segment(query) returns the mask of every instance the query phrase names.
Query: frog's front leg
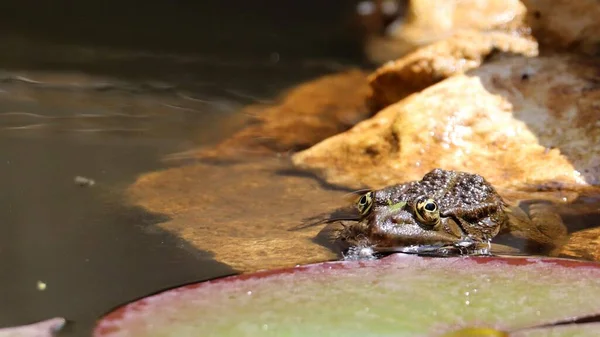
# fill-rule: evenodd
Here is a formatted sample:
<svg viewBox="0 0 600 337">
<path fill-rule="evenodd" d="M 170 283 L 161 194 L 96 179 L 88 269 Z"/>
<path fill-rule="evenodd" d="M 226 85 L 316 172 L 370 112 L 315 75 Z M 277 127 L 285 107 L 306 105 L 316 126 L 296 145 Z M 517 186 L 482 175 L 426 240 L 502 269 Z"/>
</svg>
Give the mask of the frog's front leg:
<svg viewBox="0 0 600 337">
<path fill-rule="evenodd" d="M 553 204 L 546 202 L 536 202 L 534 203 L 522 203 L 517 207 L 513 207 L 509 215 L 509 226 L 510 234 L 518 238 L 525 240 L 524 250 L 529 253 L 542 254 L 553 256 L 557 255 L 562 247 L 568 240 L 568 231 L 560 215 L 553 209 Z M 528 208 L 526 213 L 521 207 Z"/>
</svg>

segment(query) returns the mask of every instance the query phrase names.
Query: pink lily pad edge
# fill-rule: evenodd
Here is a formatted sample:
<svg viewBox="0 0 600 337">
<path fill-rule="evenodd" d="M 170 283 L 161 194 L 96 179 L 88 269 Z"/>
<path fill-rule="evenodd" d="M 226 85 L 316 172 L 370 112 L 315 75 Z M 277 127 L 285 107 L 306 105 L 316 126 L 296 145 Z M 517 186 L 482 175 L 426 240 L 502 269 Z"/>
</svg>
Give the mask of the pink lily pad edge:
<svg viewBox="0 0 600 337">
<path fill-rule="evenodd" d="M 59 331 L 63 328 L 66 323 L 66 319 L 61 317 L 53 318 L 29 324 L 19 326 L 0 328 L 0 337 L 6 336 L 15 337 L 29 337 L 27 336 L 38 337 L 53 336 Z"/>
<path fill-rule="evenodd" d="M 385 262 L 398 256 L 417 257 L 411 254 L 397 253 L 376 260 L 342 261 L 328 261 L 291 267 L 263 270 L 252 273 L 241 274 L 223 277 L 186 284 L 159 291 L 142 298 L 123 305 L 111 311 L 99 319 L 93 331 L 93 336 L 106 336 L 120 330 L 110 322 L 118 322 L 125 318 L 126 313 L 142 311 L 149 299 L 174 291 L 187 291 L 199 288 L 209 284 L 226 284 L 232 282 L 250 280 L 258 280 L 269 277 L 296 273 L 306 271 L 310 269 L 319 268 L 323 270 L 334 270 L 360 268 L 378 263 Z M 478 264 L 501 263 L 511 266 L 523 266 L 542 263 L 547 264 L 554 264 L 561 267 L 570 268 L 589 268 L 600 270 L 600 262 L 561 258 L 537 256 L 466 256 L 459 259 L 467 259 Z M 529 332 L 534 332 L 549 329 L 561 330 L 569 327 L 564 325 L 552 327 L 532 327 L 518 332 L 513 336 L 529 336 Z M 600 329 L 600 323 L 595 322 L 586 324 Z M 436 259 L 445 259 L 437 257 L 418 257 L 423 260 Z M 586 317 L 570 317 L 575 321 Z"/>
</svg>

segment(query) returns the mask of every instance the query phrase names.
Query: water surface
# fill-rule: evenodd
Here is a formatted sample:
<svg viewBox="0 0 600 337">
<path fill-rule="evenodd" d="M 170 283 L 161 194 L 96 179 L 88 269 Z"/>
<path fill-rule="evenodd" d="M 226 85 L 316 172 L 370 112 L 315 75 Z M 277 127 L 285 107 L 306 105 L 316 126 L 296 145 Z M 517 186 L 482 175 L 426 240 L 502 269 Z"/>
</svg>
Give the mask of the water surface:
<svg viewBox="0 0 600 337">
<path fill-rule="evenodd" d="M 0 326 L 6 327 L 63 315 L 72 322 L 63 335 L 87 336 L 95 319 L 115 306 L 168 287 L 235 273 L 232 267 L 159 226 L 170 221 L 169 216 L 140 208 L 127 201 L 124 192 L 142 174 L 183 164 L 162 160 L 171 154 L 217 143 L 239 129 L 250 117 L 239 113 L 241 107 L 258 102 L 268 102 L 291 85 L 361 62 L 360 53 L 345 30 L 348 10 L 353 11 L 353 1 L 334 6 L 313 1 L 288 6 L 272 2 L 225 4 L 218 2 L 164 2 L 143 7 L 132 3 L 80 2 L 60 1 L 50 7 L 24 2 L 2 4 L 13 13 L 3 19 L 0 40 L 5 51 L 0 58 L 0 173 L 2 180 L 0 223 L 0 264 L 4 271 L 0 283 Z M 76 176 L 94 180 L 93 186 L 81 186 L 75 183 Z"/>
</svg>

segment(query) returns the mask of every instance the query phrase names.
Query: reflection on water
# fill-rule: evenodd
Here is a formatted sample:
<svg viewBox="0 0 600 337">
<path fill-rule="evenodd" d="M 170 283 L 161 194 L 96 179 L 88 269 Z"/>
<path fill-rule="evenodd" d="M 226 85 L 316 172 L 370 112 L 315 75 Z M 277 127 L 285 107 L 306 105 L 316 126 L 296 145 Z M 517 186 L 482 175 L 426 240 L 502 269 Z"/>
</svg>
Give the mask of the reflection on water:
<svg viewBox="0 0 600 337">
<path fill-rule="evenodd" d="M 210 144 L 238 126 L 247 117 L 234 112 L 244 103 L 238 100 L 215 97 L 209 99 L 197 98 L 188 90 L 177 88 L 166 83 L 138 82 L 129 83 L 111 78 L 98 78 L 75 73 L 23 72 L 9 72 L 0 77 L 0 99 L 2 99 L 2 111 L 0 111 L 0 133 L 7 135 L 17 135 L 26 134 L 28 130 L 35 130 L 35 134 L 59 133 L 82 134 L 108 133 L 122 136 L 149 137 L 155 139 L 165 138 L 169 139 L 176 138 L 193 142 Z M 210 128 L 205 125 L 215 126 Z"/>
<path fill-rule="evenodd" d="M 175 220 L 175 215 L 141 208 L 124 199 L 122 191 L 144 173 L 168 168 L 169 162 L 161 161 L 170 155 L 221 141 L 239 129 L 251 116 L 238 113 L 240 108 L 251 103 L 266 101 L 288 83 L 304 78 L 306 73 L 286 75 L 286 67 L 281 66 L 281 82 L 250 86 L 238 82 L 228 86 L 209 85 L 193 80 L 174 82 L 159 80 L 126 79 L 75 72 L 6 70 L 0 73 L 0 170 L 3 181 L 0 203 L 3 209 L 0 242 L 0 264 L 10 271 L 0 280 L 0 326 L 23 324 L 61 315 L 73 322 L 66 334 L 85 335 L 95 319 L 113 307 L 164 288 L 233 273 L 235 263 L 225 259 L 217 262 L 208 247 L 177 237 L 182 233 L 164 230 Z M 231 220 L 244 221 L 243 203 L 253 199 L 272 209 L 259 209 L 264 217 L 262 226 L 269 226 L 278 219 L 272 217 L 282 186 L 267 189 L 257 195 L 240 193 L 241 186 L 227 183 L 226 177 L 212 179 L 210 190 L 193 183 L 196 177 L 192 174 L 172 186 L 190 195 L 193 203 L 221 191 L 227 198 L 213 203 L 214 211 L 178 224 L 192 232 L 202 219 L 214 219 L 224 224 Z M 242 228 L 222 226 L 223 235 L 231 237 L 228 251 L 243 254 L 241 247 L 253 247 L 253 242 L 247 236 L 235 234 Z M 319 255 L 308 249 L 294 263 L 328 257 L 324 248 Z M 158 204 L 171 205 L 177 197 L 159 190 L 155 197 Z M 298 181 L 316 197 L 319 186 L 305 177 Z M 266 167 L 258 166 L 253 169 L 266 181 L 278 179 L 274 173 L 259 172 Z M 232 173 L 240 177 L 247 174 L 246 184 L 260 184 L 243 169 Z M 287 201 L 297 204 L 293 197 L 302 191 L 291 189 Z M 82 186 L 77 177 L 95 180 L 94 184 Z M 261 269 L 271 263 L 258 252 Z M 295 218 L 288 207 L 279 218 Z M 216 243 L 210 229 L 205 234 L 211 244 Z M 269 230 L 257 241 L 268 242 Z M 213 171 L 225 175 L 228 171 L 215 167 Z M 40 282 L 47 286 L 42 289 L 37 287 Z M 270 166 L 277 163 L 269 158 Z"/>
<path fill-rule="evenodd" d="M 63 316 L 75 322 L 76 336 L 89 327 L 97 316 L 129 299 L 142 296 L 161 288 L 232 273 L 232 268 L 212 260 L 211 254 L 197 250 L 178 238 L 161 231 L 151 233 L 146 230 L 167 219 L 161 216 L 122 203 L 121 188 L 131 183 L 140 172 L 162 168 L 160 158 L 174 151 L 187 148 L 197 142 L 211 142 L 223 136 L 211 130 L 199 132 L 207 124 L 218 126 L 225 134 L 236 127 L 234 114 L 216 113 L 205 107 L 199 112 L 173 108 L 169 105 L 184 105 L 199 109 L 194 103 L 168 92 L 88 89 L 100 79 L 82 76 L 76 78 L 58 73 L 42 76 L 14 73 L 12 78 L 31 80 L 4 81 L 0 87 L 0 173 L 3 181 L 0 202 L 2 209 L 0 245 L 0 263 L 5 271 L 0 282 L 0 326 L 20 324 L 56 316 Z M 95 180 L 94 186 L 82 187 L 74 181 L 79 176 Z M 49 83 L 44 88 L 36 82 Z"/>
</svg>

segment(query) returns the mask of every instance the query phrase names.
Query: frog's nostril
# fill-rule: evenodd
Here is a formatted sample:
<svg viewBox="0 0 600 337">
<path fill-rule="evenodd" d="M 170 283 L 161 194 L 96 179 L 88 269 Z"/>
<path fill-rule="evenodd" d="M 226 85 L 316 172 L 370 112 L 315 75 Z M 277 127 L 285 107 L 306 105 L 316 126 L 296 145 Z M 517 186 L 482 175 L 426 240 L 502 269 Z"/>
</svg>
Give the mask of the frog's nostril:
<svg viewBox="0 0 600 337">
<path fill-rule="evenodd" d="M 407 212 L 401 212 L 400 214 L 396 214 L 388 216 L 388 221 L 389 221 L 395 225 L 406 225 L 415 222 L 410 220 L 412 220 L 412 219 L 411 215 Z"/>
</svg>

